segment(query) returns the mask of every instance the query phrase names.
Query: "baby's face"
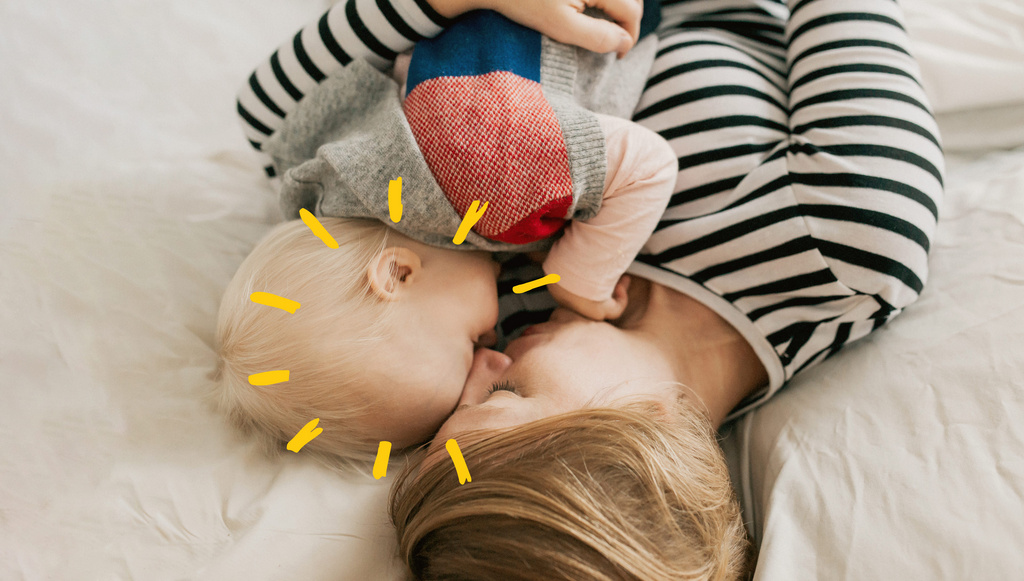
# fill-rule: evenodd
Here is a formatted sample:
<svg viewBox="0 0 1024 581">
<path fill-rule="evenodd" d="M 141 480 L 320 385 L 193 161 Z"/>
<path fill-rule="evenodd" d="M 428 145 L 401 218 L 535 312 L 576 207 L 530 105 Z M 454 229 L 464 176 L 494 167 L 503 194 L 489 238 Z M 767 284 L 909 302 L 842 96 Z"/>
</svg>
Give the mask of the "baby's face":
<svg viewBox="0 0 1024 581">
<path fill-rule="evenodd" d="M 423 263 L 420 278 L 391 314 L 391 332 L 370 363 L 374 368 L 374 392 L 367 395 L 375 402 L 377 411 L 369 420 L 370 433 L 382 440 L 390 441 L 396 449 L 428 441 L 457 406 L 473 361 L 475 348 L 494 345 L 498 308 L 496 281 L 499 268 L 488 253 L 417 248 Z"/>
</svg>

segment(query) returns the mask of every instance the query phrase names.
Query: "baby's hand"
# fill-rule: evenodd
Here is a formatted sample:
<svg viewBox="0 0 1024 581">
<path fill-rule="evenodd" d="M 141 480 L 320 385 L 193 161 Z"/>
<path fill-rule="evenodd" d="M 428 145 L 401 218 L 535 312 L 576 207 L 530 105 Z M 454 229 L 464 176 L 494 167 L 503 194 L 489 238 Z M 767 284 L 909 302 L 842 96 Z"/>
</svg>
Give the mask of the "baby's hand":
<svg viewBox="0 0 1024 581">
<path fill-rule="evenodd" d="M 637 42 L 643 7 L 642 0 L 429 0 L 432 7 L 445 17 L 452 17 L 472 9 L 489 9 L 499 12 L 507 18 L 536 31 L 556 41 L 577 46 L 598 53 L 616 52 L 621 59 Z M 592 17 L 582 13 L 587 6 L 599 9 L 609 16 L 614 22 Z"/>
<path fill-rule="evenodd" d="M 627 275 L 623 275 L 616 284 L 611 298 L 601 301 L 590 300 L 579 296 L 566 290 L 561 286 L 557 284 L 547 287 L 554 299 L 561 305 L 571 309 L 584 316 L 594 320 L 613 320 L 619 318 L 623 313 L 628 303 L 628 297 L 627 293 L 631 278 Z"/>
</svg>

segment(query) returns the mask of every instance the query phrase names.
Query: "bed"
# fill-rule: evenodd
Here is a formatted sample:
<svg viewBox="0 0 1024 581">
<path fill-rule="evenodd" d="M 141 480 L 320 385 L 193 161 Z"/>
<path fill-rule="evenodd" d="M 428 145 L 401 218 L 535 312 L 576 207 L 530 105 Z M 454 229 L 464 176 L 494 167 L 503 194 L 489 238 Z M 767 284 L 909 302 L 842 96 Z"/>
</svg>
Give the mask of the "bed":
<svg viewBox="0 0 1024 581">
<path fill-rule="evenodd" d="M 403 580 L 385 510 L 387 493 L 402 460 L 396 457 L 384 478 L 332 472 L 299 453 L 266 458 L 209 407 L 215 314 L 221 292 L 249 248 L 280 217 L 271 191 L 235 122 L 233 92 L 245 73 L 281 41 L 329 5 L 321 0 L 107 1 L 101 6 L 52 0 L 11 0 L 0 4 L 0 379 L 4 400 L 0 423 L 0 579 L 264 579 Z M 903 0 L 908 25 L 949 155 L 946 199 L 933 249 L 929 284 L 918 302 L 884 329 L 800 377 L 764 407 L 723 429 L 723 440 L 751 536 L 760 550 L 755 579 L 1007 579 L 1024 572 L 1024 176 L 1024 4 L 1018 0 Z"/>
</svg>

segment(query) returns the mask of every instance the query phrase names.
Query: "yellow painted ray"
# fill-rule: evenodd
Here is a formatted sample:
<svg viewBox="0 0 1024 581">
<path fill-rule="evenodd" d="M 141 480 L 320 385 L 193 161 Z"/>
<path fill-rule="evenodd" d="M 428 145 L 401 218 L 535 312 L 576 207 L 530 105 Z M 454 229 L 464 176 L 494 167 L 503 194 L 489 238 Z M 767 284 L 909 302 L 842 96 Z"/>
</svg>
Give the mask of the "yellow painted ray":
<svg viewBox="0 0 1024 581">
<path fill-rule="evenodd" d="M 455 439 L 449 439 L 446 443 L 446 448 L 455 466 L 460 483 L 460 485 L 471 481 L 471 476 L 462 453 Z"/>
<path fill-rule="evenodd" d="M 323 428 L 317 428 L 319 418 L 315 418 L 306 424 L 287 444 L 287 449 L 296 453 L 298 453 L 304 446 L 323 432 Z"/>
<path fill-rule="evenodd" d="M 300 211 L 300 216 L 303 222 L 307 225 L 314 235 L 321 239 L 327 246 L 333 249 L 339 248 L 339 245 L 315 216 L 303 207 Z"/>
<path fill-rule="evenodd" d="M 517 294 L 520 294 L 544 285 L 556 283 L 560 281 L 560 276 L 557 274 L 550 274 L 540 278 L 529 282 L 514 286 L 512 291 Z"/>
<path fill-rule="evenodd" d="M 470 230 L 480 219 L 487 209 L 489 202 L 484 202 L 481 208 L 479 200 L 474 200 L 471 205 L 458 229 L 456 234 L 453 239 L 454 244 L 459 245 L 464 242 Z"/>
<path fill-rule="evenodd" d="M 288 312 L 294 314 L 301 305 L 297 302 L 271 293 L 257 291 L 250 294 L 251 301 L 263 305 L 277 308 Z"/>
<path fill-rule="evenodd" d="M 388 194 L 389 214 L 392 222 L 397 223 L 401 220 L 403 207 L 401 198 L 402 192 L 402 178 L 399 177 L 389 182 Z"/>
<path fill-rule="evenodd" d="M 387 471 L 390 453 L 392 446 L 391 442 L 387 441 L 380 441 L 378 450 L 372 473 L 375 479 L 379 479 L 385 477 Z"/>
<path fill-rule="evenodd" d="M 290 370 L 274 370 L 265 372 L 253 374 L 248 376 L 249 384 L 256 386 L 266 386 L 289 381 L 290 375 Z"/>
</svg>

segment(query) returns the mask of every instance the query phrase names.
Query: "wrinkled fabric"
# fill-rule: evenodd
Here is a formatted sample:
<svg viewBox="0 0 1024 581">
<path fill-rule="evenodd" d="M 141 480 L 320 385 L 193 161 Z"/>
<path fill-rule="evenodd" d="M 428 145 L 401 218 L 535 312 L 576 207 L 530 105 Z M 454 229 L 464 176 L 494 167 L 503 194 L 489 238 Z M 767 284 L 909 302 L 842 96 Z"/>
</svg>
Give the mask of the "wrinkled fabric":
<svg viewBox="0 0 1024 581">
<path fill-rule="evenodd" d="M 969 163 L 951 158 L 947 195 L 931 258 L 932 280 L 919 299 L 898 322 L 798 378 L 769 403 L 728 428 L 727 448 L 734 452 L 733 468 L 748 525 L 761 549 L 756 579 L 950 579 L 1015 578 L 1024 562 L 1019 546 L 1024 534 L 1024 195 L 1024 150 L 993 154 Z"/>
<path fill-rule="evenodd" d="M 221 293 L 243 257 L 280 216 L 256 157 L 238 131 L 233 109 L 238 79 L 285 37 L 328 6 L 325 1 L 107 1 L 102 11 L 87 3 L 11 0 L 0 9 L 0 273 L 0 440 L 0 579 L 281 579 L 398 580 L 403 578 L 385 511 L 386 494 L 402 462 L 396 457 L 385 478 L 335 474 L 297 453 L 266 459 L 212 411 L 205 398 L 211 387 L 215 317 Z M 732 431 L 726 442 L 753 533 L 761 548 L 758 579 L 1013 579 L 1024 567 L 1019 540 L 1024 537 L 1024 335 L 1024 151 L 992 152 L 993 147 L 1024 146 L 1024 84 L 1010 82 L 1024 51 L 1024 14 L 1013 0 L 906 0 L 903 5 L 947 148 L 971 152 L 950 158 L 946 201 L 934 246 L 929 287 L 897 322 L 804 375 Z"/>
</svg>

